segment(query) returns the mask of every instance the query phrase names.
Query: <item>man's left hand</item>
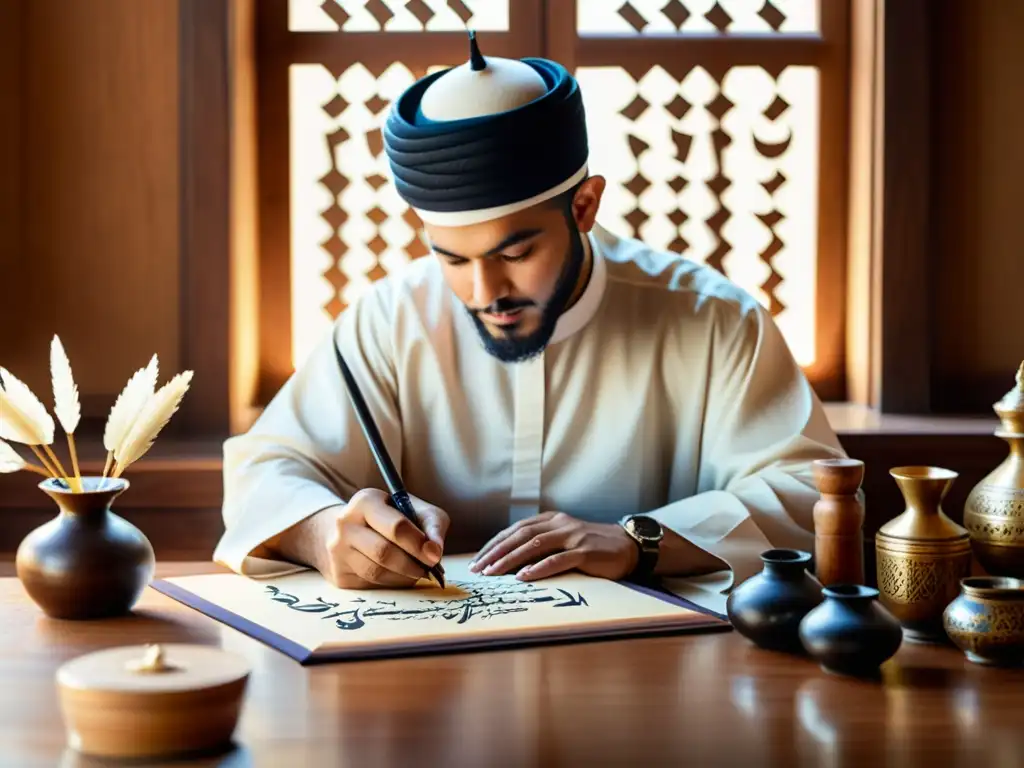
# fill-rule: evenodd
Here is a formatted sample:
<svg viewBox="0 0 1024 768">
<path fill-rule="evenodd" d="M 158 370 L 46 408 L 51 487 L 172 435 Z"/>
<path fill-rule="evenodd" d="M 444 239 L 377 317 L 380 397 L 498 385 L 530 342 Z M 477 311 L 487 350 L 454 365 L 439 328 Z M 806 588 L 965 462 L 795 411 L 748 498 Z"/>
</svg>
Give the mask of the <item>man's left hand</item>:
<svg viewBox="0 0 1024 768">
<path fill-rule="evenodd" d="M 592 576 L 616 580 L 624 578 L 635 569 L 639 556 L 637 544 L 619 525 L 584 522 L 561 512 L 547 512 L 518 522 L 497 535 L 482 548 L 469 567 L 472 572 L 493 575 L 516 573 L 519 579 L 527 581 L 541 579 L 574 569 Z"/>
</svg>

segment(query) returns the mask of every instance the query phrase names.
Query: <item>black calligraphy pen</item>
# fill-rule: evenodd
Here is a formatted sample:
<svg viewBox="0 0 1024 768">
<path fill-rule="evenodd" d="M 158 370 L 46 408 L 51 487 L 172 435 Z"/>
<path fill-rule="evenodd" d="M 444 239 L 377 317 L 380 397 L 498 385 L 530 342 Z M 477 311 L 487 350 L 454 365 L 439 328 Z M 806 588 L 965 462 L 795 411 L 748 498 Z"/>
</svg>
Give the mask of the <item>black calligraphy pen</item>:
<svg viewBox="0 0 1024 768">
<path fill-rule="evenodd" d="M 360 390 L 338 347 L 336 342 L 334 346 L 336 358 L 346 384 L 361 427 L 378 467 L 388 487 L 391 504 L 420 531 L 412 503 L 399 474 L 387 452 L 377 427 L 371 415 Z M 444 571 L 439 561 L 433 568 L 429 568 L 417 559 L 418 564 L 434 577 L 443 590 L 445 587 Z"/>
</svg>

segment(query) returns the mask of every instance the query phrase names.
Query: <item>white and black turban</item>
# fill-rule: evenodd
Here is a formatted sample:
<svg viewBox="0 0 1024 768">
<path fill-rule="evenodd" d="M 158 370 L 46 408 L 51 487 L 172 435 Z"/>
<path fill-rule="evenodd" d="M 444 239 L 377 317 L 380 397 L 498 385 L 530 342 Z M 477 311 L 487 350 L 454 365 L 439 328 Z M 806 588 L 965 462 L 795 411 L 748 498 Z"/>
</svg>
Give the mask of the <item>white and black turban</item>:
<svg viewBox="0 0 1024 768">
<path fill-rule="evenodd" d="M 554 197 L 583 180 L 587 174 L 588 146 L 583 102 L 577 81 L 561 64 L 542 58 L 507 59 L 481 56 L 471 32 L 471 60 L 465 64 L 426 76 L 412 85 L 395 102 L 383 129 L 384 143 L 397 191 L 425 222 L 445 226 L 464 226 L 504 216 Z"/>
</svg>

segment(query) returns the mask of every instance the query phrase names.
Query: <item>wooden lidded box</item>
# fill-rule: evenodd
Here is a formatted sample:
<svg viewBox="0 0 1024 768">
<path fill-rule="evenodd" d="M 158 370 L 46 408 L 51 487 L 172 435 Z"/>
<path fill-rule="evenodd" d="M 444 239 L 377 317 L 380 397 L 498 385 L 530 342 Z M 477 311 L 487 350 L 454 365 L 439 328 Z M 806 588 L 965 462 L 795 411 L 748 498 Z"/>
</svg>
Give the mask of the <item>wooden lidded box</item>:
<svg viewBox="0 0 1024 768">
<path fill-rule="evenodd" d="M 64 664 L 57 672 L 57 685 L 69 746 L 82 754 L 116 758 L 162 758 L 229 748 L 239 717 L 250 672 L 249 663 L 238 655 L 216 647 L 187 644 L 121 646 L 80 656 Z"/>
</svg>

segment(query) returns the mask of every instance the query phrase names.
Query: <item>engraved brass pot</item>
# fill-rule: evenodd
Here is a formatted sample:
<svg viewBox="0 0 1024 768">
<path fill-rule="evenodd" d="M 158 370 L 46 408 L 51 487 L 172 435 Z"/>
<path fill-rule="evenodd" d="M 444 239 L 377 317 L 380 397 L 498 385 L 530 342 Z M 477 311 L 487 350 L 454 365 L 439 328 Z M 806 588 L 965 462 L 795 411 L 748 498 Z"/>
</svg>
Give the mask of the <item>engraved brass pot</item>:
<svg viewBox="0 0 1024 768">
<path fill-rule="evenodd" d="M 975 558 L 988 574 L 1024 578 L 1024 362 L 1017 374 L 1016 387 L 992 407 L 1001 420 L 1001 426 L 994 434 L 1009 443 L 1009 453 L 1005 460 L 974 487 L 967 498 L 964 511 L 964 524 L 969 533 Z"/>
<path fill-rule="evenodd" d="M 962 580 L 962 593 L 945 609 L 944 626 L 948 635 L 955 645 L 963 650 L 967 659 L 978 664 L 997 666 L 1020 666 L 1024 661 L 1024 581 L 1003 577 L 973 577 Z"/>
<path fill-rule="evenodd" d="M 876 535 L 877 580 L 881 603 L 901 622 L 906 640 L 921 642 L 947 642 L 947 637 L 943 627 L 943 611 L 960 593 L 960 581 L 971 574 L 971 546 L 967 530 L 950 519 L 942 510 L 941 503 L 957 476 L 955 472 L 937 467 L 907 466 L 890 469 L 890 474 L 898 484 L 906 504 L 906 511 L 883 526 Z"/>
</svg>

